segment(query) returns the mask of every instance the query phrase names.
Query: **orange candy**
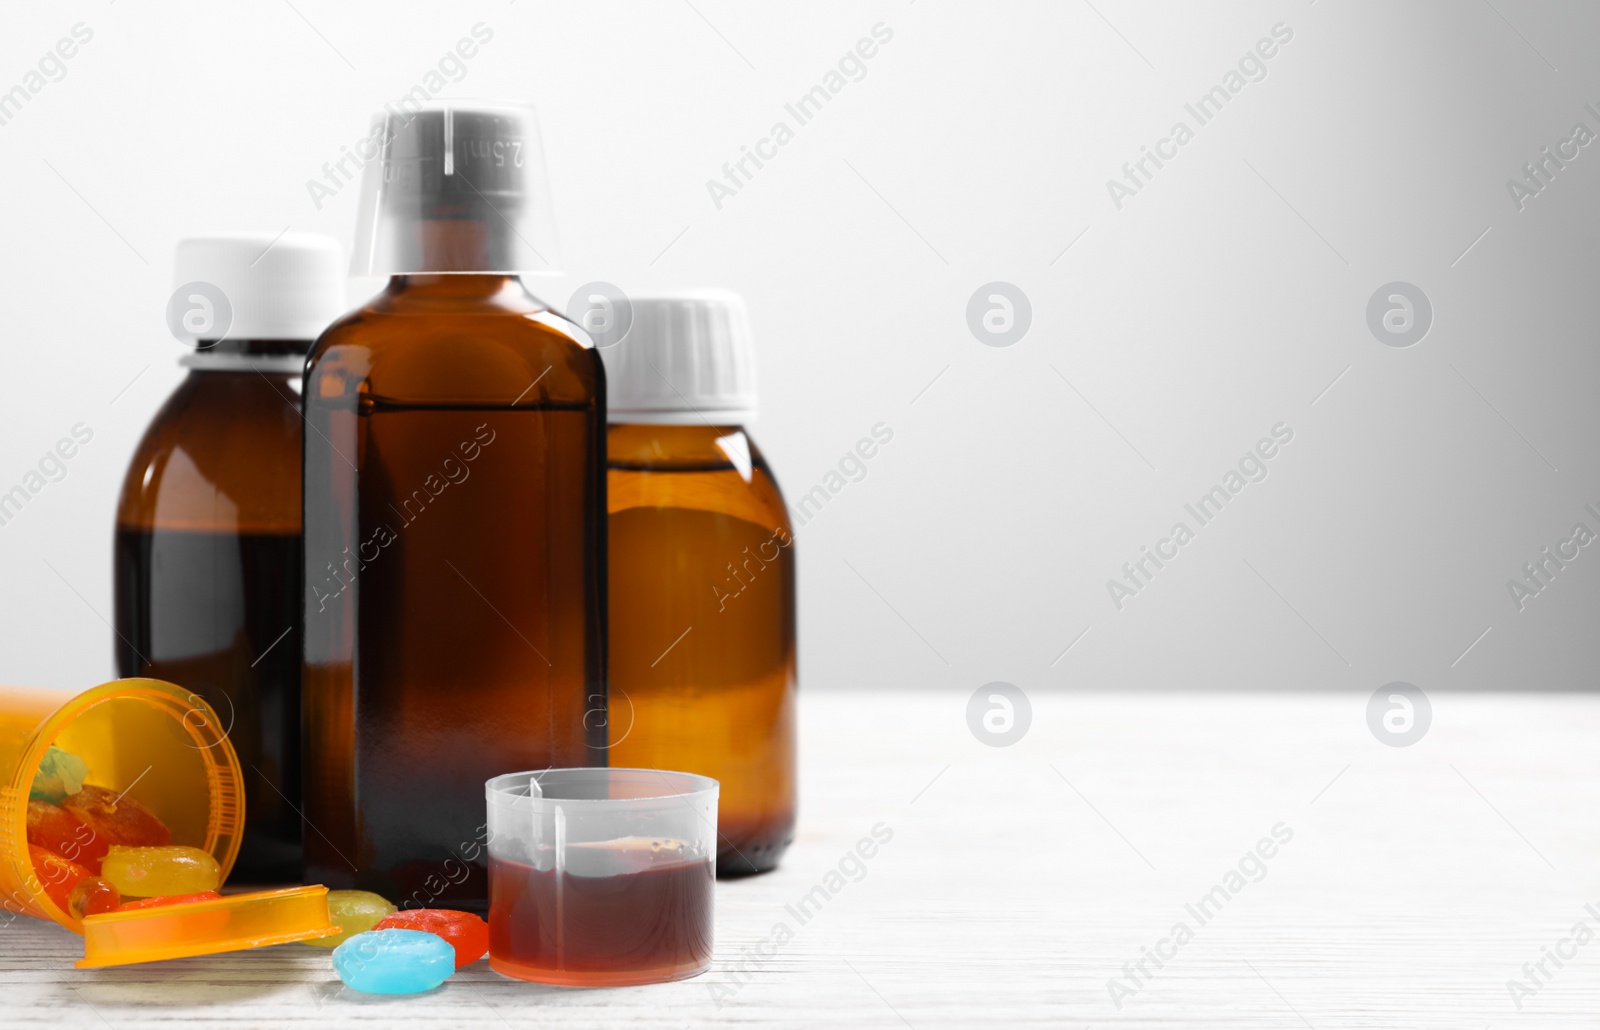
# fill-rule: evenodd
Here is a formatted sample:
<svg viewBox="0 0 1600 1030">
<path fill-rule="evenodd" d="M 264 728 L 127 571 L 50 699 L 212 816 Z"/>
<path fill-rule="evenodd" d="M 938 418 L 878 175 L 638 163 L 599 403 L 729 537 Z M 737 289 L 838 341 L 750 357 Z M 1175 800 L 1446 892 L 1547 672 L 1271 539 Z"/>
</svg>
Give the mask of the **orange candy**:
<svg viewBox="0 0 1600 1030">
<path fill-rule="evenodd" d="M 214 900 L 219 900 L 221 895 L 215 891 L 208 890 L 190 894 L 161 896 L 120 903 L 115 911 L 129 911 Z"/>
<path fill-rule="evenodd" d="M 120 902 L 120 895 L 116 888 L 105 881 L 90 875 L 79 881 L 69 894 L 69 911 L 80 920 L 89 915 L 100 914 L 116 910 Z"/>
<path fill-rule="evenodd" d="M 87 869 L 53 852 L 30 843 L 29 854 L 35 873 L 46 896 L 64 911 L 70 911 L 70 894 L 79 881 L 90 875 Z"/>
<path fill-rule="evenodd" d="M 164 823 L 140 803 L 115 791 L 86 784 L 79 792 L 66 798 L 62 805 L 68 814 L 85 823 L 94 834 L 96 846 L 104 842 L 97 857 L 103 857 L 106 849 L 115 845 L 134 847 L 163 846 L 171 844 L 171 833 Z"/>
<path fill-rule="evenodd" d="M 444 909 L 413 909 L 398 912 L 379 921 L 373 929 L 408 929 L 431 933 L 442 938 L 453 947 L 456 953 L 456 968 L 461 968 L 482 958 L 489 948 L 489 932 L 487 923 L 477 915 L 461 911 Z"/>
<path fill-rule="evenodd" d="M 59 806 L 45 802 L 29 800 L 27 812 L 27 840 L 31 844 L 82 865 L 92 873 L 98 874 L 101 860 L 109 846 L 107 842 L 97 840 L 93 830 Z"/>
<path fill-rule="evenodd" d="M 160 820 L 137 802 L 101 787 L 87 785 L 77 793 L 70 796 L 59 806 L 31 799 L 28 805 L 27 834 L 29 842 L 78 864 L 98 876 L 105 855 L 111 846 L 163 846 L 170 843 L 171 833 Z"/>
</svg>

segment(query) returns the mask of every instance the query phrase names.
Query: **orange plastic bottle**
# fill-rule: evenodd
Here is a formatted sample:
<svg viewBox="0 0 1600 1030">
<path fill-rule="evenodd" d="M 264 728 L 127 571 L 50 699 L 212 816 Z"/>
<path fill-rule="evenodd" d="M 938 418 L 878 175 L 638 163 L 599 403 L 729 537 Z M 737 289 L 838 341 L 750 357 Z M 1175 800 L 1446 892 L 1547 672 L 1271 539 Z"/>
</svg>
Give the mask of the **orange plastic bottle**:
<svg viewBox="0 0 1600 1030">
<path fill-rule="evenodd" d="M 51 897 L 30 856 L 27 836 L 30 790 L 49 748 L 58 747 L 85 762 L 85 783 L 131 798 L 162 822 L 174 843 L 200 848 L 213 855 L 226 877 L 240 848 L 244 778 L 225 725 L 214 711 L 191 691 L 166 682 L 139 678 L 113 681 L 76 695 L 40 688 L 0 686 L 0 910 L 0 923 L 17 913 L 52 920 L 80 932 L 81 921 Z"/>
<path fill-rule="evenodd" d="M 762 454 L 742 426 L 755 415 L 754 369 L 743 304 L 735 294 L 707 291 L 631 300 L 631 326 L 618 343 L 603 350 L 611 380 L 608 445 L 611 765 L 672 769 L 710 776 L 720 781 L 718 873 L 726 877 L 774 868 L 793 836 L 795 813 L 795 561 L 792 531 L 781 492 Z"/>
</svg>

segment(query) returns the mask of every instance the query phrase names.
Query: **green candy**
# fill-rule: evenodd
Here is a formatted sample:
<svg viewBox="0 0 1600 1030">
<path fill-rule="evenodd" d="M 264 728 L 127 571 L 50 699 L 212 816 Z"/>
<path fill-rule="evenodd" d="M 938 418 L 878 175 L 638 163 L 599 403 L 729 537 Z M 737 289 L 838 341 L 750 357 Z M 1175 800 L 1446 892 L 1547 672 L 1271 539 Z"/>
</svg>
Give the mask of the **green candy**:
<svg viewBox="0 0 1600 1030">
<path fill-rule="evenodd" d="M 397 907 L 375 893 L 353 890 L 330 890 L 327 897 L 331 923 L 342 928 L 342 932 L 331 936 L 307 940 L 302 943 L 321 948 L 334 948 L 353 936 L 370 930 L 381 920 L 397 911 Z"/>
<path fill-rule="evenodd" d="M 68 797 L 82 790 L 87 774 L 87 764 L 79 757 L 52 745 L 47 749 L 30 787 L 30 800 L 59 804 Z"/>
</svg>

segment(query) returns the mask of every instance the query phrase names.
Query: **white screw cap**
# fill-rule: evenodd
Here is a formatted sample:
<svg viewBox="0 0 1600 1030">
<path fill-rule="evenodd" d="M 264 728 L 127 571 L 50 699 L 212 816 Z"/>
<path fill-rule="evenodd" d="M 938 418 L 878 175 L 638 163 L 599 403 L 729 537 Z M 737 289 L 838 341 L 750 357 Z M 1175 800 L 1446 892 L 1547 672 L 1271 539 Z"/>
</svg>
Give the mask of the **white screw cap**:
<svg viewBox="0 0 1600 1030">
<path fill-rule="evenodd" d="M 176 247 L 174 281 L 176 288 L 196 282 L 209 284 L 222 292 L 231 308 L 231 318 L 224 331 L 228 340 L 315 340 L 324 328 L 345 311 L 344 283 L 345 273 L 338 242 L 330 237 L 311 232 L 229 234 L 182 239 Z"/>
<path fill-rule="evenodd" d="M 694 290 L 631 299 L 631 327 L 617 344 L 600 349 L 607 373 L 608 421 L 616 423 L 741 425 L 755 419 L 757 398 L 753 342 L 743 298 L 728 290 Z"/>
</svg>

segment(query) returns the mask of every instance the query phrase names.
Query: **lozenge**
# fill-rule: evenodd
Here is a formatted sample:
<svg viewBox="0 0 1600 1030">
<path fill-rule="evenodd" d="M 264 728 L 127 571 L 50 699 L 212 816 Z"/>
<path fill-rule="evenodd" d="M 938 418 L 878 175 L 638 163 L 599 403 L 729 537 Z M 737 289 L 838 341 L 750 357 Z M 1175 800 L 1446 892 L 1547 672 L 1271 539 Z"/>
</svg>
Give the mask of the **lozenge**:
<svg viewBox="0 0 1600 1030">
<path fill-rule="evenodd" d="M 30 843 L 28 849 L 35 874 L 45 895 L 62 910 L 69 910 L 71 892 L 79 882 L 90 875 L 85 868 L 53 852 Z"/>
<path fill-rule="evenodd" d="M 376 929 L 396 928 L 417 930 L 435 934 L 450 944 L 455 951 L 455 965 L 458 969 L 477 961 L 485 955 L 489 948 L 489 931 L 487 923 L 477 915 L 462 911 L 443 909 L 416 909 L 401 912 L 388 916 L 376 924 Z"/>
<path fill-rule="evenodd" d="M 82 866 L 91 873 L 99 874 L 101 860 L 111 842 L 98 837 L 90 827 L 58 805 L 46 801 L 30 800 L 27 807 L 26 822 L 26 835 L 29 843 L 61 856 Z"/>
<path fill-rule="evenodd" d="M 86 876 L 78 881 L 71 891 L 68 898 L 68 909 L 75 918 L 82 920 L 85 916 L 99 914 L 116 910 L 121 902 L 118 890 L 102 879 L 92 876 Z"/>
<path fill-rule="evenodd" d="M 437 987 L 454 972 L 456 953 L 449 943 L 434 934 L 410 929 L 380 929 L 357 934 L 337 947 L 332 956 L 335 972 L 345 984 L 358 991 L 375 994 L 407 994 L 423 992 Z"/>
<path fill-rule="evenodd" d="M 164 846 L 171 843 L 171 832 L 161 820 L 141 804 L 124 793 L 93 785 L 85 785 L 82 789 L 64 800 L 61 807 L 69 814 L 88 826 L 98 842 L 104 842 L 105 846 L 150 847 Z"/>
<path fill-rule="evenodd" d="M 217 889 L 221 881 L 221 869 L 216 859 L 204 850 L 187 846 L 141 847 L 112 846 L 102 862 L 102 878 L 117 888 L 122 895 L 140 898 L 190 894 Z"/>
<path fill-rule="evenodd" d="M 102 787 L 80 783 L 76 790 L 58 803 L 31 796 L 27 807 L 27 837 L 30 842 L 80 865 L 93 874 L 100 874 L 102 860 L 109 848 L 116 845 L 135 847 L 168 845 L 171 839 L 170 831 L 161 820 L 137 801 Z"/>
<path fill-rule="evenodd" d="M 318 947 L 335 948 L 357 934 L 370 930 L 384 918 L 396 912 L 396 906 L 374 893 L 355 890 L 330 890 L 327 896 L 330 921 L 333 925 L 340 927 L 342 932 L 325 937 L 306 940 L 301 943 Z"/>
</svg>

